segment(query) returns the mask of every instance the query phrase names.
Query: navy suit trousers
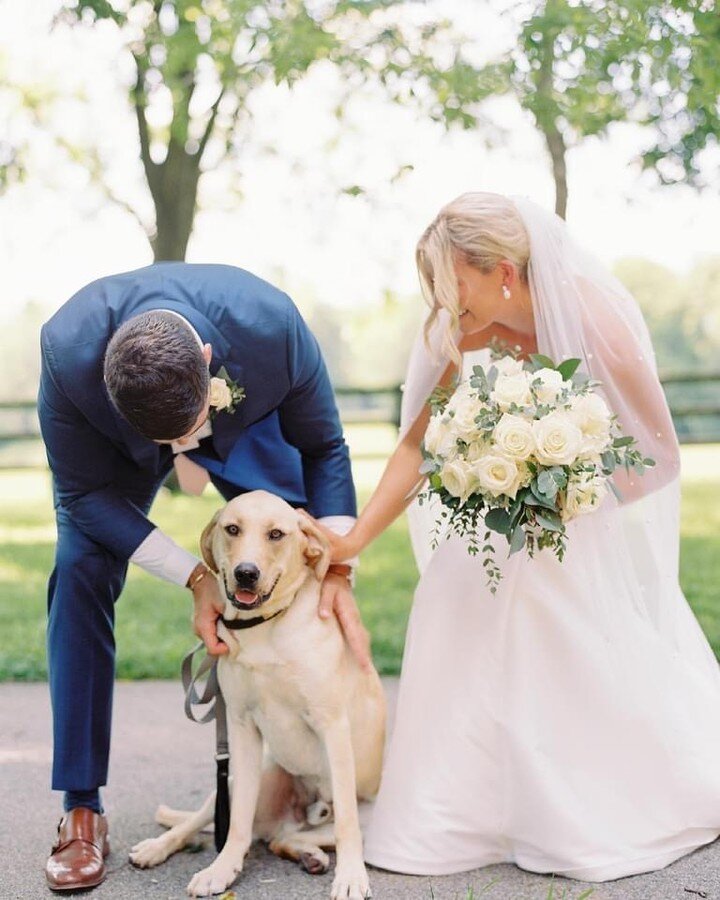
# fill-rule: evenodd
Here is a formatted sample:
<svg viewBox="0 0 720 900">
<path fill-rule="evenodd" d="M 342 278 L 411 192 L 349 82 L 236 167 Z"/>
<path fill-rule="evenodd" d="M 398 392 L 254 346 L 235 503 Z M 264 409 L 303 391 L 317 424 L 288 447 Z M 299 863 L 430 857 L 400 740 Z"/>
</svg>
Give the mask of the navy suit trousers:
<svg viewBox="0 0 720 900">
<path fill-rule="evenodd" d="M 114 606 L 124 585 L 128 564 L 81 532 L 64 509 L 57 509 L 57 541 L 55 566 L 48 583 L 48 614 L 47 645 L 49 680 L 53 717 L 54 751 L 51 787 L 56 790 L 90 790 L 106 784 L 107 780 L 115 667 Z M 164 474 L 157 482 L 128 490 L 126 496 L 146 514 L 164 478 Z"/>
</svg>

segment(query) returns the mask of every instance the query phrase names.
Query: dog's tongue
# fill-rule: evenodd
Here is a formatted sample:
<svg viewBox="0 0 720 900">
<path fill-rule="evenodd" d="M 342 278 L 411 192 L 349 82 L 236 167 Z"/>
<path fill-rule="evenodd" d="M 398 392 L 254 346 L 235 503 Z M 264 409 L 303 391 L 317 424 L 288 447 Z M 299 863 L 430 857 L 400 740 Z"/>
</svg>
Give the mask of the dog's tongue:
<svg viewBox="0 0 720 900">
<path fill-rule="evenodd" d="M 252 605 L 257 599 L 258 594 L 247 591 L 236 591 L 234 595 L 236 601 L 242 604 L 248 605 Z"/>
</svg>

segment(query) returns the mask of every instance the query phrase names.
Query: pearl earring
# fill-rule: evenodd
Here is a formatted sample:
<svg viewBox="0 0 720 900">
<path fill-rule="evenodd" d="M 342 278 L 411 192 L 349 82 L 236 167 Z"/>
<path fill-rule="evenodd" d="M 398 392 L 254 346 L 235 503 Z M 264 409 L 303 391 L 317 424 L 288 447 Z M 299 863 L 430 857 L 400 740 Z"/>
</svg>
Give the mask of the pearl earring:
<svg viewBox="0 0 720 900">
<path fill-rule="evenodd" d="M 510 299 L 511 295 L 510 289 L 509 289 L 507 285 L 503 284 L 502 287 L 502 292 L 503 296 L 506 301 Z"/>
</svg>

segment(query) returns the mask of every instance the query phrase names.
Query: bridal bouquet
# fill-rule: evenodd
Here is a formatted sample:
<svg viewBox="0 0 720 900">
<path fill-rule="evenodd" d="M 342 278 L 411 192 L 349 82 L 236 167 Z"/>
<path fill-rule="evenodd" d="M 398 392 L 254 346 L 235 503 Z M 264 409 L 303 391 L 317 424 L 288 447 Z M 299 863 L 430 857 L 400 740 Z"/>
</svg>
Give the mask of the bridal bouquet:
<svg viewBox="0 0 720 900">
<path fill-rule="evenodd" d="M 577 371 L 581 360 L 569 359 L 557 365 L 545 355 L 533 355 L 527 364 L 509 354 L 493 360 L 487 369 L 476 365 L 470 378 L 460 382 L 454 391 L 437 390 L 430 399 L 432 413 L 422 447 L 424 461 L 420 471 L 429 477 L 429 488 L 419 496 L 419 503 L 436 494 L 443 506 L 437 531 L 447 524 L 448 534 L 455 533 L 468 539 L 468 552 L 474 555 L 482 549 L 487 578 L 493 594 L 501 578 L 490 539 L 492 530 L 506 537 L 512 554 L 525 548 L 532 558 L 536 549 L 550 548 L 561 561 L 566 547 L 566 522 L 598 508 L 610 490 L 618 493 L 610 478 L 617 465 L 641 474 L 655 462 L 640 453 L 633 437 L 621 434 L 619 423 L 596 389 L 600 384 Z"/>
</svg>

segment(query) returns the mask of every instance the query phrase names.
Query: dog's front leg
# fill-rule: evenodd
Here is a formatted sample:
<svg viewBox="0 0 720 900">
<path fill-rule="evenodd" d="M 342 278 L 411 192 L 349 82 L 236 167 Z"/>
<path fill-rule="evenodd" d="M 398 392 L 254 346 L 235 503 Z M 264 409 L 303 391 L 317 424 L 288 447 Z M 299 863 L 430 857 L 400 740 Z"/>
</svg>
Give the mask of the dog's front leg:
<svg viewBox="0 0 720 900">
<path fill-rule="evenodd" d="M 232 883 L 242 870 L 244 859 L 252 840 L 252 832 L 262 773 L 262 738 L 251 717 L 234 718 L 228 710 L 232 782 L 230 824 L 226 843 L 216 860 L 207 868 L 197 873 L 190 882 L 187 891 L 192 896 L 204 896 L 221 893 Z"/>
<path fill-rule="evenodd" d="M 337 855 L 336 871 L 331 896 L 333 900 L 363 900 L 371 895 L 368 876 L 363 860 L 362 836 L 358 816 L 355 763 L 349 722 L 346 716 L 342 715 L 328 724 L 323 730 L 323 734 L 332 783 Z"/>
</svg>

